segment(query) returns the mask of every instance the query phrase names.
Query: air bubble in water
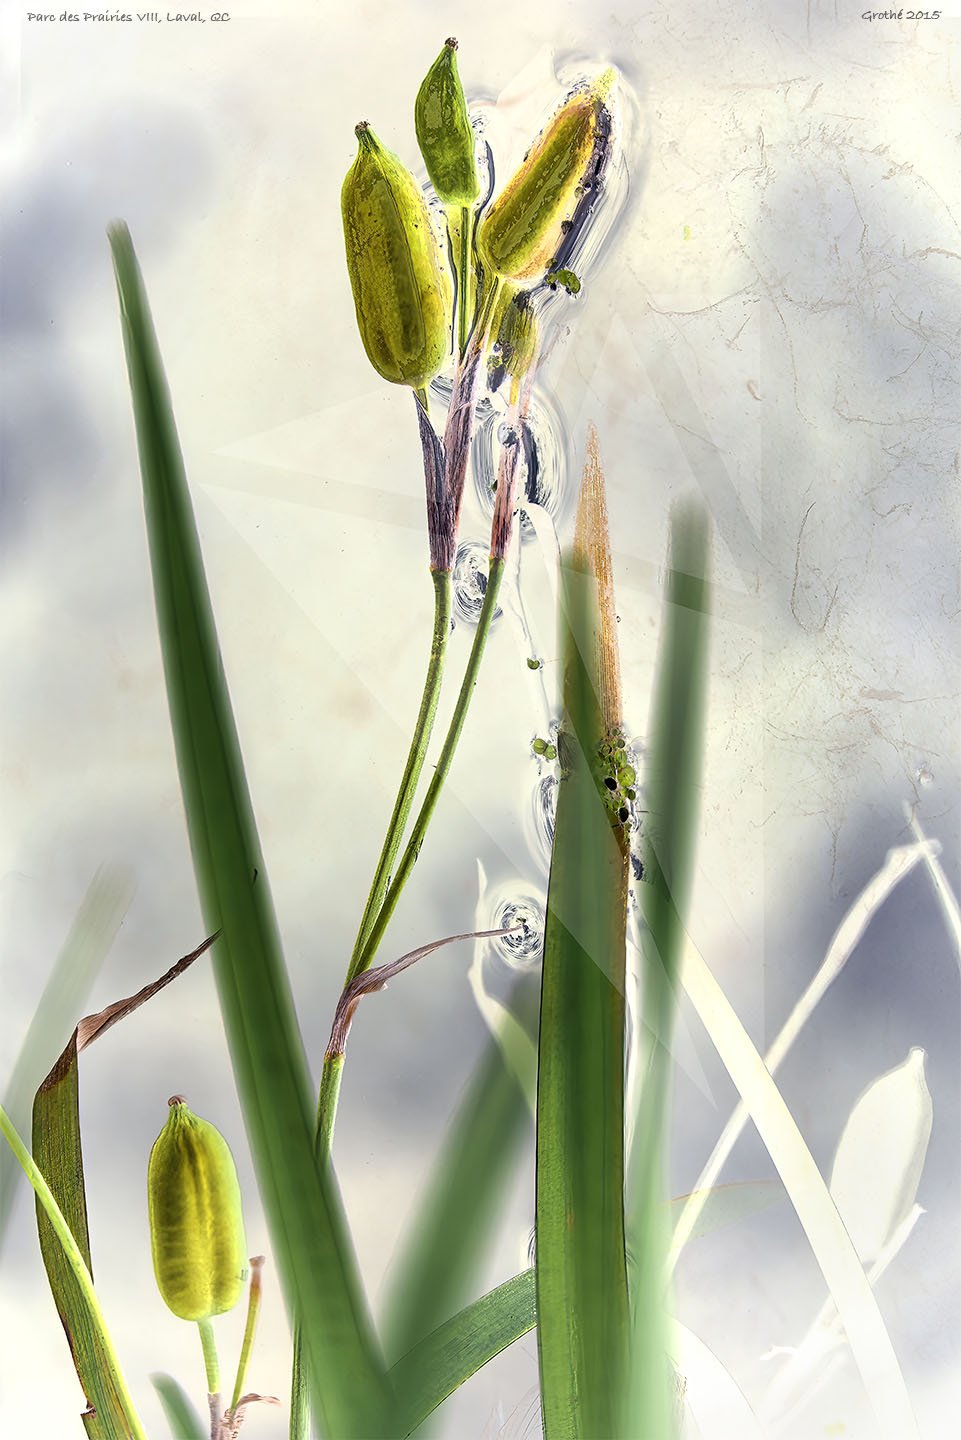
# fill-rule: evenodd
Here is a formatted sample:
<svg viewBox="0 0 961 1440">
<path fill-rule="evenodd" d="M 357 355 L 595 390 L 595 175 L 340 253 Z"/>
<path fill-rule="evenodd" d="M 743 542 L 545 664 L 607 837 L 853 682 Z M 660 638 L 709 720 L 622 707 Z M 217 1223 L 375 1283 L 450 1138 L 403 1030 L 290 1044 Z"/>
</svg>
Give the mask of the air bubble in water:
<svg viewBox="0 0 961 1440">
<path fill-rule="evenodd" d="M 935 776 L 927 764 L 922 764 L 918 769 L 916 773 L 916 778 L 919 785 L 925 788 L 929 788 L 933 785 Z"/>
<path fill-rule="evenodd" d="M 530 814 L 530 819 L 533 831 L 533 841 L 545 860 L 549 860 L 552 851 L 556 808 L 558 779 L 552 767 L 551 772 L 543 775 L 539 778 L 533 790 Z"/>
<path fill-rule="evenodd" d="M 453 605 L 456 615 L 465 622 L 476 625 L 484 602 L 489 572 L 489 547 L 477 540 L 461 543 L 457 550 L 452 576 Z M 494 613 L 494 621 L 503 613 L 498 605 Z"/>
<path fill-rule="evenodd" d="M 502 928 L 517 927 L 510 933 L 493 939 L 493 947 L 514 969 L 526 969 L 539 962 L 541 955 L 545 922 L 544 910 L 540 901 L 532 894 L 518 893 L 515 898 L 505 899 L 497 906 L 492 928 Z"/>
<path fill-rule="evenodd" d="M 527 413 L 519 423 L 522 453 L 518 500 L 523 509 L 524 502 L 540 505 L 558 523 L 574 508 L 575 488 L 570 478 L 562 424 L 555 403 L 541 386 L 534 389 Z M 487 513 L 492 513 L 501 446 L 513 429 L 502 400 L 486 396 L 478 403 L 472 453 L 472 466 L 477 496 Z M 530 526 L 522 523 L 522 539 L 531 538 Z"/>
</svg>

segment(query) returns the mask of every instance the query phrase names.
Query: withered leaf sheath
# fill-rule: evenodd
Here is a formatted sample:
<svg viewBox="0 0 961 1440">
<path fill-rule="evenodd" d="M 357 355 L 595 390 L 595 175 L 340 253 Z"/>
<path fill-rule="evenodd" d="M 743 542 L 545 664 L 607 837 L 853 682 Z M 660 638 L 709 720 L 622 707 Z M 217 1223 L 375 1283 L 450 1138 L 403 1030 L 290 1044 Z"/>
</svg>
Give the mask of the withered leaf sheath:
<svg viewBox="0 0 961 1440">
<path fill-rule="evenodd" d="M 357 125 L 358 155 L 347 174 L 342 191 L 342 212 L 347 260 L 359 331 L 370 361 L 385 380 L 421 389 L 437 374 L 448 356 L 451 340 L 452 284 L 420 188 L 403 163 L 383 146 L 365 122 Z"/>
<path fill-rule="evenodd" d="M 480 184 L 477 170 L 475 140 L 458 71 L 456 56 L 457 40 L 449 37 L 421 85 L 416 99 L 414 114 L 417 139 L 430 178 L 439 199 L 446 205 L 465 207 L 473 205 L 480 193 Z"/>
<path fill-rule="evenodd" d="M 483 217 L 478 230 L 477 243 L 482 263 L 500 276 L 520 283 L 540 278 L 556 256 L 586 185 L 591 184 L 602 169 L 600 152 L 609 146 L 611 129 L 607 98 L 613 76 L 610 69 L 595 81 L 574 91 L 540 134 L 520 166 Z"/>
<path fill-rule="evenodd" d="M 153 1264 L 158 1286 L 168 1308 L 181 1319 L 197 1321 L 231 1310 L 241 1296 L 246 1268 L 246 1246 L 239 1182 L 230 1149 L 217 1128 L 192 1113 L 181 1096 L 171 1097 L 167 1123 L 153 1146 L 148 1165 L 148 1202 Z"/>
</svg>

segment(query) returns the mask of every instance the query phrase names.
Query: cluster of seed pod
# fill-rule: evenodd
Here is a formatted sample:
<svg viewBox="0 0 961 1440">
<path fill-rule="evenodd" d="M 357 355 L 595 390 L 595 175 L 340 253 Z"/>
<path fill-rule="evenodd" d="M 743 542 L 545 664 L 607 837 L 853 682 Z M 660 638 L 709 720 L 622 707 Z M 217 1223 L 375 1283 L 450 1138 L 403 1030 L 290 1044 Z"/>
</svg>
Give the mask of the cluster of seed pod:
<svg viewBox="0 0 961 1440">
<path fill-rule="evenodd" d="M 449 39 L 416 95 L 415 116 L 417 139 L 432 185 L 446 212 L 461 310 L 479 297 L 490 301 L 484 324 L 472 313 L 462 333 L 473 327 L 480 346 L 488 333 L 512 378 L 524 373 L 536 354 L 537 334 L 529 293 L 531 288 L 555 276 L 570 247 L 586 193 L 597 188 L 607 162 L 611 131 L 608 102 L 613 70 L 573 91 L 531 147 L 521 165 L 479 220 L 473 217 L 480 190 L 474 135 L 456 65 L 456 41 Z M 357 127 L 359 152 L 343 183 L 342 208 L 347 261 L 360 335 L 371 363 L 385 379 L 422 391 L 452 355 L 454 290 L 447 260 L 419 185 L 400 159 L 385 148 L 365 122 Z"/>
</svg>

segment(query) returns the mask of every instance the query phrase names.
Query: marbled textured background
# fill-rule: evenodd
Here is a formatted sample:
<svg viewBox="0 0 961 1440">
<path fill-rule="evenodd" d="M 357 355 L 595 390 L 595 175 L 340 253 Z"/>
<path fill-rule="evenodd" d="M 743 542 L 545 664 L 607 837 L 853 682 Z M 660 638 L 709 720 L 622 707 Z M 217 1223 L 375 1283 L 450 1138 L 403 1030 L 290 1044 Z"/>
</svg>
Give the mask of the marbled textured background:
<svg viewBox="0 0 961 1440">
<path fill-rule="evenodd" d="M 506 174 L 582 62 L 618 65 L 630 196 L 547 367 L 576 465 L 589 420 L 598 424 L 610 491 L 629 731 L 644 734 L 670 501 L 699 491 L 714 515 L 717 597 L 701 851 L 692 932 L 759 1046 L 771 1038 L 816 966 L 851 899 L 907 834 L 904 806 L 913 807 L 957 884 L 961 580 L 958 526 L 961 20 L 864 22 L 857 5 L 633 0 L 600 10 L 584 1 L 235 6 L 226 25 L 43 24 L 9 12 L 2 92 L 3 285 L 0 937 L 3 1085 L 55 955 L 97 863 L 120 858 L 135 871 L 137 895 L 88 1008 L 133 991 L 201 939 L 160 670 L 130 411 L 104 225 L 124 217 L 140 254 L 173 394 L 243 746 L 310 1056 L 319 1060 L 415 709 L 430 620 L 419 456 L 409 398 L 377 381 L 357 339 L 342 253 L 338 195 L 360 117 L 416 169 L 411 98 L 446 34 L 459 36 L 461 73 Z M 928 1210 L 878 1292 L 927 1440 L 959 1409 L 959 960 L 920 868 L 889 902 L 782 1071 L 782 1088 L 818 1160 L 828 1168 L 845 1115 L 866 1083 L 924 1046 L 935 1129 L 918 1199 Z M 245 1180 L 252 1252 L 268 1249 L 209 974 L 202 965 L 94 1047 L 81 1063 L 87 1182 L 96 1277 L 149 1426 L 164 1433 L 145 1375 L 165 1368 L 199 1391 L 197 1338 L 163 1309 L 151 1276 L 144 1190 L 146 1156 L 175 1090 L 227 1134 Z M 364 1006 L 353 1035 L 336 1144 L 338 1170 L 371 1294 L 485 1031 L 465 981 L 468 956 L 451 951 L 427 961 Z M 527 744 L 538 723 L 530 673 L 501 629 L 442 810 L 386 943 L 393 954 L 472 922 L 480 857 L 491 879 L 544 886 L 522 822 L 535 778 Z M 757 1401 L 772 1371 L 758 1358 L 773 1344 L 795 1344 L 823 1299 L 823 1283 L 789 1206 L 694 1245 L 678 1271 L 678 1310 Z M 22 1193 L 2 1261 L 0 1415 L 9 1437 L 77 1434 L 80 1399 L 35 1248 L 30 1204 Z M 672 1186 L 689 1189 L 735 1097 L 694 1018 L 677 1087 Z M 466 1436 L 520 1436 L 537 1369 L 529 1336 L 448 1406 L 447 1435 Z M 858 1376 L 849 1366 L 786 1435 L 874 1434 Z M 287 1330 L 271 1274 L 251 1384 L 286 1394 Z M 514 1271 L 532 1214 L 529 1166 L 515 1193 L 489 1279 Z M 771 1164 L 750 1132 L 732 1157 L 729 1178 L 769 1176 Z M 265 1412 L 248 1420 L 251 1437 L 286 1434 L 284 1418 Z M 462 627 L 452 640 L 452 676 L 469 638 Z M 465 516 L 465 538 L 485 538 L 478 513 Z"/>
</svg>

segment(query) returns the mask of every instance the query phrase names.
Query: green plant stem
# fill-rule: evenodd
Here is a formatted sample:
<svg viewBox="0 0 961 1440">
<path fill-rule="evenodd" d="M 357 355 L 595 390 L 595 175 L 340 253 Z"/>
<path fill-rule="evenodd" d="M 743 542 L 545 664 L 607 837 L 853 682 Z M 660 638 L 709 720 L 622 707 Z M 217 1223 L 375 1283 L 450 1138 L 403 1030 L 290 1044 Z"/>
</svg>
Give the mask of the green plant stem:
<svg viewBox="0 0 961 1440">
<path fill-rule="evenodd" d="M 422 847 L 426 832 L 451 766 L 467 715 L 494 615 L 505 563 L 504 559 L 491 559 L 484 599 L 467 665 L 444 743 L 431 780 L 396 872 L 377 915 L 362 953 L 359 969 L 365 969 L 371 964 Z"/>
<path fill-rule="evenodd" d="M 505 562 L 501 559 L 491 561 L 485 596 L 466 669 L 445 740 L 435 770 L 396 873 L 368 930 L 368 938 L 348 978 L 370 966 L 408 878 L 417 859 L 460 738 L 477 678 L 494 613 Z M 322 1070 L 318 1108 L 317 1153 L 323 1159 L 329 1158 L 343 1069 L 344 1055 L 326 1056 Z"/>
<path fill-rule="evenodd" d="M 321 1078 L 318 1111 L 317 1153 L 322 1158 L 328 1157 L 331 1152 L 337 1107 L 345 1056 L 340 1055 L 325 1056 Z"/>
<path fill-rule="evenodd" d="M 496 559 L 491 564 L 485 596 L 468 663 L 442 751 L 399 867 L 391 885 L 381 893 L 381 906 L 367 928 L 367 942 L 351 961 L 347 982 L 370 965 L 417 857 L 460 738 L 495 610 L 505 561 Z M 323 1162 L 330 1157 L 345 1055 L 325 1055 L 318 1098 L 316 1152 Z M 295 1330 L 289 1440 L 306 1440 L 309 1418 L 303 1382 L 303 1360 L 299 1331 Z M 396 834 L 389 866 L 393 860 L 410 806 L 409 798 L 401 819 L 394 825 L 400 811 L 396 804 L 391 831 Z M 428 731 L 420 747 L 416 733 L 409 760 L 419 751 L 416 773 L 410 787 L 411 798 L 426 750 Z M 449 627 L 449 609 L 445 610 L 443 641 L 439 639 L 439 627 L 435 623 L 435 641 L 445 646 Z M 376 876 L 360 931 L 373 913 L 372 900 L 379 881 Z M 448 606 L 450 593 L 448 573 L 445 591 Z M 437 704 L 435 694 L 430 723 Z M 389 850 L 386 840 L 382 860 Z M 440 668 L 435 681 L 440 686 Z M 430 671 L 425 696 L 430 686 Z"/>
<path fill-rule="evenodd" d="M 213 1328 L 210 1319 L 197 1321 L 200 1336 L 204 1360 L 208 1393 L 212 1395 L 218 1394 L 220 1389 L 220 1377 L 219 1362 Z"/>
<path fill-rule="evenodd" d="M 366 943 L 387 891 L 392 870 L 407 822 L 433 728 L 440 692 L 451 617 L 451 576 L 449 571 L 433 571 L 434 615 L 430 654 L 421 702 L 405 766 L 344 982 L 349 983 L 371 960 L 364 958 Z"/>
<path fill-rule="evenodd" d="M 345 985 L 370 966 L 419 852 L 460 738 L 495 611 L 505 561 L 492 557 L 485 596 L 466 669 L 443 748 L 397 872 L 390 878 L 427 750 L 438 701 L 450 623 L 451 588 L 449 571 L 434 571 L 435 611 L 430 661 L 418 719 L 397 798 L 348 969 Z M 325 1055 L 319 1089 L 315 1143 L 317 1156 L 324 1163 L 330 1158 L 345 1056 Z M 304 1381 L 305 1365 L 299 1329 L 295 1327 L 289 1440 L 307 1440 L 309 1421 L 308 1392 Z M 482 346 L 500 282 L 496 279 L 485 296 L 479 320 L 478 349 Z"/>
<path fill-rule="evenodd" d="M 219 1362 L 213 1329 L 211 1322 L 209 1319 L 197 1322 L 200 1336 L 205 1366 L 210 1418 L 210 1440 L 218 1440 L 221 1432 L 222 1406 L 220 1391 L 220 1377 Z"/>
<path fill-rule="evenodd" d="M 264 1262 L 264 1256 L 256 1256 L 250 1260 L 251 1271 L 246 1322 L 230 1406 L 231 1410 L 235 1409 L 241 1397 L 258 1318 L 262 1289 L 262 1270 Z"/>
<path fill-rule="evenodd" d="M 91 1320 L 99 1335 L 100 1342 L 114 1372 L 114 1384 L 122 1405 L 130 1436 L 135 1440 L 146 1440 L 146 1435 L 124 1378 L 109 1331 L 94 1288 L 93 1281 L 74 1236 L 50 1189 L 4 1109 L 0 1104 L 0 1129 L 36 1194 L 62 1247 L 89 1309 Z"/>
</svg>

